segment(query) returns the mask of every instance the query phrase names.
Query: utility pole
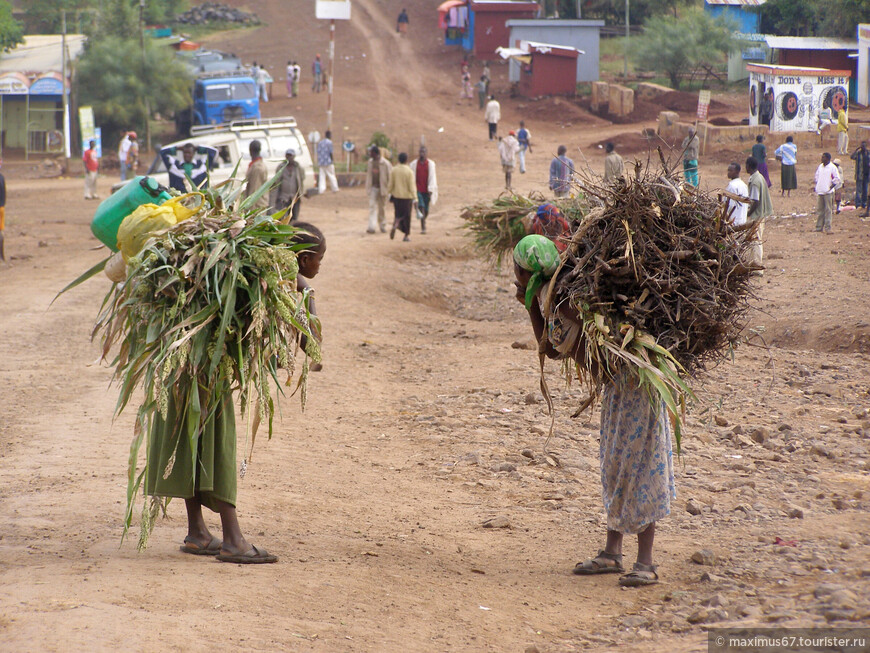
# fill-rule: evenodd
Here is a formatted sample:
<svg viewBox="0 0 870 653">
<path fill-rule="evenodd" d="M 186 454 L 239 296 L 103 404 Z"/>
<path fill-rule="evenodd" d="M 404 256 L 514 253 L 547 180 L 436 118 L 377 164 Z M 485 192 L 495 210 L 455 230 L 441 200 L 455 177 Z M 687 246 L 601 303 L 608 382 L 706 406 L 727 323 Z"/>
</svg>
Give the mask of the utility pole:
<svg viewBox="0 0 870 653">
<path fill-rule="evenodd" d="M 145 0 L 140 0 L 139 5 L 139 12 L 140 44 L 142 63 L 142 81 L 146 80 L 146 61 L 145 52 L 144 29 L 144 16 Z M 150 151 L 151 136 L 150 123 L 150 102 L 146 91 L 143 96 L 145 117 L 145 145 L 144 152 Z"/>
<path fill-rule="evenodd" d="M 335 19 L 330 19 L 330 38 L 328 56 L 328 73 L 327 88 L 328 92 L 327 101 L 327 112 L 326 129 L 331 130 L 332 125 L 333 103 L 333 86 L 334 66 L 335 44 Z"/>
<path fill-rule="evenodd" d="M 62 85 L 63 123 L 65 167 L 67 170 L 71 156 L 70 135 L 70 121 L 67 77 L 66 42 L 66 13 L 62 8 Z"/>
<path fill-rule="evenodd" d="M 629 0 L 625 0 L 625 37 L 624 60 L 624 71 L 623 76 L 627 79 L 628 61 L 630 30 L 629 26 L 630 24 L 630 13 Z"/>
</svg>

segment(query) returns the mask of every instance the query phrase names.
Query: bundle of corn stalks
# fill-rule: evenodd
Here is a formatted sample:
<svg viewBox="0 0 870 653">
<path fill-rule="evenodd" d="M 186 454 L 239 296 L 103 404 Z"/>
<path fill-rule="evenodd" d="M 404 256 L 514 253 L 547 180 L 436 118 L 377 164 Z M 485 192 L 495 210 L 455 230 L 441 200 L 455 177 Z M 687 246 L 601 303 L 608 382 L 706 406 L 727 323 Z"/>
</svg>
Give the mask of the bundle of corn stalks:
<svg viewBox="0 0 870 653">
<path fill-rule="evenodd" d="M 582 320 L 585 350 L 574 371 L 590 387 L 590 396 L 578 412 L 589 406 L 605 384 L 627 372 L 650 392 L 652 402 L 663 401 L 675 418 L 677 451 L 680 446 L 680 415 L 684 412 L 686 400 L 693 397 L 688 380 L 696 373 L 730 353 L 742 335 L 753 295 L 749 277 L 752 270 L 742 262 L 755 235 L 755 222 L 738 229 L 731 224 L 726 206 L 701 190 L 683 186 L 675 174 L 636 166 L 634 177 L 608 185 L 591 176 L 582 179 L 579 186 L 591 203 L 597 204 L 578 226 L 561 258 L 561 266 L 551 281 L 543 308 L 544 314 L 564 303 L 576 310 Z"/>
<path fill-rule="evenodd" d="M 298 230 L 250 209 L 258 196 L 254 195 L 239 204 L 238 190 L 229 185 L 208 192 L 200 214 L 153 235 L 135 257 L 128 259 L 126 281 L 113 285 L 105 298 L 92 335 L 101 335 L 103 360 L 119 345 L 111 364 L 121 389 L 115 413 L 121 413 L 138 390 L 145 393 L 137 412 L 129 460 L 125 535 L 131 524 L 134 502 L 147 470 L 137 470 L 138 453 L 158 411 L 165 420 L 171 396 L 178 415 L 186 415 L 185 432 L 192 442 L 229 393 L 238 393 L 243 413 L 253 422 L 251 448 L 261 419 L 267 423 L 270 438 L 275 407 L 272 386 L 282 392 L 278 370 L 287 371 L 286 385 L 291 385 L 297 358 L 302 353 L 301 372 L 296 383 L 304 409 L 309 362 L 320 362 L 318 319 L 308 311 L 309 295 L 297 291 L 297 252 L 306 246 L 292 242 Z M 143 511 L 143 547 L 158 507 L 154 502 Z M 102 270 L 105 260 L 70 284 L 65 291 Z M 150 470 L 165 477 L 169 470 Z"/>
<path fill-rule="evenodd" d="M 540 193 L 532 193 L 527 196 L 504 193 L 490 203 L 483 202 L 463 208 L 460 216 L 465 222 L 463 227 L 467 232 L 473 248 L 483 258 L 494 263 L 495 268 L 500 268 L 505 255 L 510 253 L 519 241 L 529 233 L 530 221 L 539 205 L 549 202 L 555 205 L 570 224 L 576 225 L 588 211 L 588 206 L 582 193 L 574 197 L 548 200 Z"/>
</svg>

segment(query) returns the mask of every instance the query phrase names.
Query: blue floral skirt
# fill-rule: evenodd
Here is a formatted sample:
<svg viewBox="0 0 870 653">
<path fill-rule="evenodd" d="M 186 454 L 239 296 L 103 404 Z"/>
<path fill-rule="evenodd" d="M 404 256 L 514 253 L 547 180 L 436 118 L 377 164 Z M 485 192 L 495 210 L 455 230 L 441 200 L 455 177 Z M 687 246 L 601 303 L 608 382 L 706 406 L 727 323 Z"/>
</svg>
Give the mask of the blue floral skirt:
<svg viewBox="0 0 870 653">
<path fill-rule="evenodd" d="M 636 534 L 645 530 L 648 525 L 670 515 L 670 501 L 676 497 L 672 457 L 671 428 L 664 405 L 660 400 L 657 410 L 652 404 L 647 390 L 638 388 L 634 381 L 625 379 L 608 384 L 603 393 L 600 432 L 600 459 L 603 503 L 607 514 L 607 529 L 627 534 Z"/>
</svg>

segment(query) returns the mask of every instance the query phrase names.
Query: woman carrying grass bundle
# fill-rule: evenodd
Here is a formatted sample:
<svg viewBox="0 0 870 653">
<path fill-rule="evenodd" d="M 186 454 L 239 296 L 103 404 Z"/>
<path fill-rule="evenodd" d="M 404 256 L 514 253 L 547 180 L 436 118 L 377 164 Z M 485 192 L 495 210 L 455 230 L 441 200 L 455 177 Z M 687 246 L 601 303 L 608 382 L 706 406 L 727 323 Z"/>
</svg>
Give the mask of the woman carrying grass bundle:
<svg viewBox="0 0 870 653">
<path fill-rule="evenodd" d="M 656 522 L 670 514 L 670 502 L 675 496 L 671 441 L 671 430 L 664 403 L 659 400 L 654 407 L 647 391 L 639 387 L 635 379 L 626 372 L 610 380 L 603 391 L 599 451 L 603 501 L 607 516 L 606 546 L 596 556 L 576 565 L 572 572 L 579 575 L 620 573 L 619 585 L 629 587 L 651 585 L 659 582 L 652 556 Z M 572 358 L 585 368 L 585 342 L 582 318 L 566 301 L 544 312 L 548 286 L 545 282 L 556 273 L 560 260 L 558 250 L 552 241 L 540 235 L 531 235 L 522 239 L 514 251 L 517 298 L 528 310 L 540 352 L 553 359 Z M 625 533 L 638 536 L 638 555 L 632 571 L 625 573 L 622 563 L 622 546 Z"/>
</svg>

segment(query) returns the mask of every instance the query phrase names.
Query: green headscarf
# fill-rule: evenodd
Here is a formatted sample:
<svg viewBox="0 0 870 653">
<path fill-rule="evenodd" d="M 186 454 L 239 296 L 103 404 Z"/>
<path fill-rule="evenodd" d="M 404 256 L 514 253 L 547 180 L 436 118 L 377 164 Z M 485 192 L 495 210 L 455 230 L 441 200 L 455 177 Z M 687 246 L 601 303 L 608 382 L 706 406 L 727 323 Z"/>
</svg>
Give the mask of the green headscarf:
<svg viewBox="0 0 870 653">
<path fill-rule="evenodd" d="M 555 273 L 560 262 L 559 253 L 554 243 L 544 236 L 535 234 L 524 237 L 514 248 L 513 256 L 514 260 L 519 267 L 533 273 L 527 286 L 525 296 L 525 304 L 528 311 L 531 307 L 532 299 L 545 281 Z"/>
</svg>

